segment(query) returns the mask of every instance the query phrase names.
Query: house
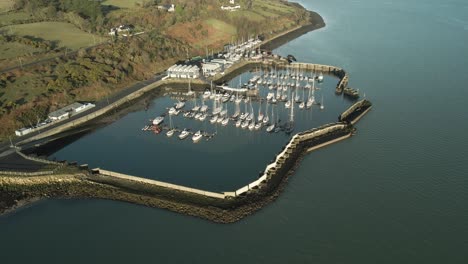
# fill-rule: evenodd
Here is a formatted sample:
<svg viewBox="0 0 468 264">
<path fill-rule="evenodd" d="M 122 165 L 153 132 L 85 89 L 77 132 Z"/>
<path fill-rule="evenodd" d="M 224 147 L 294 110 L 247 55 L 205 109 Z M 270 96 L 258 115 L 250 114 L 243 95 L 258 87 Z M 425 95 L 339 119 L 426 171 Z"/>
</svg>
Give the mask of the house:
<svg viewBox="0 0 468 264">
<path fill-rule="evenodd" d="M 221 6 L 221 10 L 234 11 L 236 11 L 242 7 L 239 5 L 235 5 L 237 6 Z"/>
<path fill-rule="evenodd" d="M 127 33 L 135 27 L 131 25 L 120 25 L 120 26 L 113 28 L 110 29 L 109 35 L 114 36 L 118 35 L 118 33 L 125 31 L 127 31 Z"/>
<path fill-rule="evenodd" d="M 175 10 L 175 5 L 173 4 L 170 4 L 166 5 L 160 5 L 159 4 L 158 9 L 165 10 L 168 12 L 174 12 Z"/>
</svg>

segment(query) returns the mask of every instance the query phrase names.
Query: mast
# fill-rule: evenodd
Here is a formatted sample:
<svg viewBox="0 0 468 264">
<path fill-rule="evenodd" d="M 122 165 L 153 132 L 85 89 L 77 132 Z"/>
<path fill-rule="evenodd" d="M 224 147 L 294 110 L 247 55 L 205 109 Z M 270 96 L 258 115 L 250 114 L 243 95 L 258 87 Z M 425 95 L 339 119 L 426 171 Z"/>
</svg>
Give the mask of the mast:
<svg viewBox="0 0 468 264">
<path fill-rule="evenodd" d="M 291 123 L 294 122 L 294 105 L 293 103 L 294 91 L 291 99 L 291 108 L 290 117 L 290 121 Z"/>
</svg>

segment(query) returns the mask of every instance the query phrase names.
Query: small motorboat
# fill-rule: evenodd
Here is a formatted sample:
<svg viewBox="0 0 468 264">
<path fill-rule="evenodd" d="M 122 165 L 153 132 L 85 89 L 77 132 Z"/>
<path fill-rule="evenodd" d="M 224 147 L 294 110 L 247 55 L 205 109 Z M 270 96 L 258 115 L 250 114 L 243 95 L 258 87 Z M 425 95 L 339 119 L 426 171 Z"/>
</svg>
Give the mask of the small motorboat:
<svg viewBox="0 0 468 264">
<path fill-rule="evenodd" d="M 182 140 L 188 137 L 190 133 L 185 129 L 179 134 L 178 138 Z"/>
<path fill-rule="evenodd" d="M 193 142 L 198 142 L 203 136 L 200 130 L 196 132 L 192 137 Z"/>
</svg>

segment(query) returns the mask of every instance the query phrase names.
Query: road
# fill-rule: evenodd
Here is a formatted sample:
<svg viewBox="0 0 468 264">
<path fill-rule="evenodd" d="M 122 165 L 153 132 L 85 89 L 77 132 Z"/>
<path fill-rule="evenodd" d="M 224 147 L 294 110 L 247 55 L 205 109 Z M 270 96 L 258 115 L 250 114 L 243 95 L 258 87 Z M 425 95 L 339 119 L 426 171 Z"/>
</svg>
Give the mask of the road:
<svg viewBox="0 0 468 264">
<path fill-rule="evenodd" d="M 76 114 L 65 120 L 59 121 L 52 125 L 38 131 L 19 137 L 15 138 L 12 142 L 15 146 L 19 142 L 20 142 L 44 132 L 48 131 L 62 125 L 75 120 L 82 117 L 99 110 L 106 106 L 115 102 L 125 97 L 134 92 L 138 91 L 144 87 L 161 80 L 161 79 L 167 75 L 163 72 L 157 74 L 153 77 L 147 80 L 142 81 L 124 89 L 113 95 L 105 98 L 95 103 L 95 107 L 81 113 Z M 0 157 L 3 152 L 7 152 L 11 151 L 10 142 L 8 141 L 0 143 Z"/>
</svg>

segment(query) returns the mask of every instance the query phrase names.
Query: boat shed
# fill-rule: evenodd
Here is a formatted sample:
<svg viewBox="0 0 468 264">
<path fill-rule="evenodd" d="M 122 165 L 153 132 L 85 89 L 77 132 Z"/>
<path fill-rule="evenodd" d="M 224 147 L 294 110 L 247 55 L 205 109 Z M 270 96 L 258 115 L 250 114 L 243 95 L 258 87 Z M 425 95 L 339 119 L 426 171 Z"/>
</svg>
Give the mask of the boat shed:
<svg viewBox="0 0 468 264">
<path fill-rule="evenodd" d="M 172 65 L 167 71 L 167 76 L 171 78 L 198 78 L 200 75 L 200 69 L 198 66 L 194 65 Z"/>
<path fill-rule="evenodd" d="M 203 64 L 202 65 L 202 70 L 204 75 L 207 76 L 213 76 L 222 70 L 222 65 L 218 63 L 205 63 Z"/>
<path fill-rule="evenodd" d="M 74 103 L 63 108 L 57 110 L 53 112 L 49 113 L 48 118 L 53 121 L 61 120 L 62 119 L 67 118 L 71 115 L 75 114 L 93 107 L 96 105 L 89 103 L 85 103 L 85 104 L 74 102 L 76 103 Z"/>
</svg>

